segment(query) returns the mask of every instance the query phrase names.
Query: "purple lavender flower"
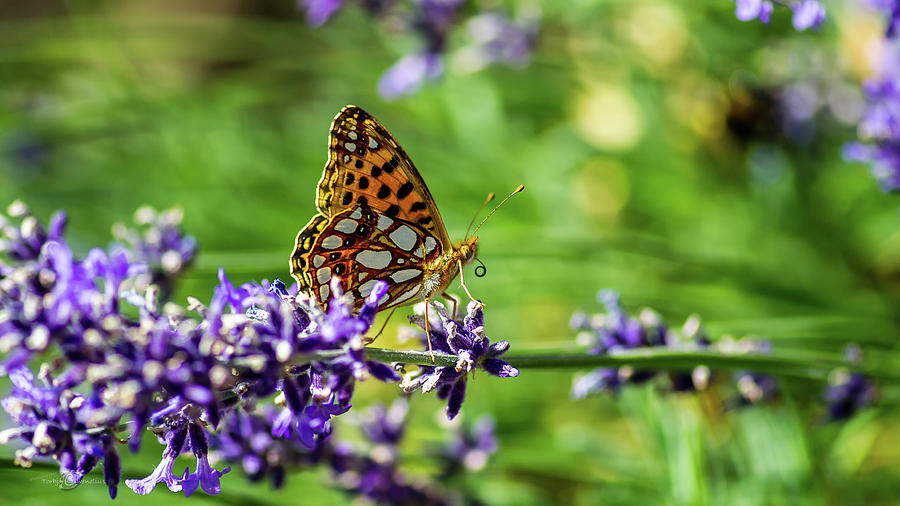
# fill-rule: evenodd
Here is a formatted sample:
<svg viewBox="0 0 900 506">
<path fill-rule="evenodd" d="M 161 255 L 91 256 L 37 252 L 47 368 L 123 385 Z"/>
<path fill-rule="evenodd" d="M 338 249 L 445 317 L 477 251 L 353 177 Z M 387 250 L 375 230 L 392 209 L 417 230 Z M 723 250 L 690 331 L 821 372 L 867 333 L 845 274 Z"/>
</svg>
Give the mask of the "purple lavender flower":
<svg viewBox="0 0 900 506">
<path fill-rule="evenodd" d="M 426 322 L 422 315 L 410 316 L 409 320 L 424 330 L 426 325 L 430 325 L 431 342 L 435 351 L 458 356 L 456 367 L 442 366 L 437 367 L 421 366 L 416 372 L 408 374 L 400 385 L 404 391 L 411 391 L 421 387 L 423 394 L 436 388 L 438 398 L 448 400 L 446 411 L 448 419 L 453 419 L 458 413 L 465 397 L 467 375 L 479 367 L 491 375 L 502 377 L 518 377 L 519 370 L 498 357 L 508 350 L 509 342 L 504 340 L 491 344 L 484 332 L 483 304 L 478 301 L 470 301 L 467 306 L 467 314 L 462 322 L 452 320 L 444 307 L 438 304 L 434 304 L 439 322 Z M 425 334 L 421 332 L 420 336 L 424 343 Z"/>
<path fill-rule="evenodd" d="M 0 443 L 7 443 L 14 437 L 24 442 L 25 447 L 15 451 L 15 463 L 28 467 L 35 457 L 51 457 L 59 463 L 61 473 L 66 476 L 72 484 L 76 484 L 103 459 L 106 480 L 110 497 L 115 498 L 120 475 L 119 457 L 110 432 L 92 428 L 92 422 L 101 418 L 84 396 L 70 389 L 82 380 L 81 371 L 52 378 L 46 368 L 42 373 L 43 385 L 37 384 L 31 371 L 23 366 L 10 371 L 9 376 L 13 386 L 9 396 L 2 399 L 2 406 L 18 426 L 0 432 Z"/>
<path fill-rule="evenodd" d="M 379 300 L 388 289 L 384 282 L 376 285 L 358 316 L 336 288 L 327 314 L 305 302 L 294 287 L 289 288 L 279 281 L 233 285 L 223 271 L 208 307 L 191 298 L 189 307 L 200 315 L 199 322 L 178 311 L 160 310 L 157 285 L 142 285 L 135 280 L 145 271 L 137 259 L 148 261 L 162 251 L 178 251 L 184 259 L 193 255 L 192 241 L 185 243 L 172 218 L 151 226 L 151 238 L 132 237 L 135 251 L 92 249 L 84 259 L 77 259 L 62 237 L 65 217 L 59 213 L 46 231 L 21 203 L 11 207 L 11 219 L 0 219 L 5 238 L 0 247 L 8 261 L 0 265 L 0 351 L 6 353 L 2 366 L 13 378 L 14 388 L 2 404 L 17 425 L 3 432 L 4 442 L 16 437 L 27 444 L 17 455 L 17 462 L 26 465 L 39 456 L 57 459 L 61 471 L 76 483 L 102 460 L 111 497 L 115 495 L 120 473 L 116 431 L 125 419 L 131 423 L 130 447 L 135 450 L 147 425 L 167 444 L 160 463 L 147 478 L 126 482 L 135 493 L 148 493 L 160 482 L 189 496 L 199 488 L 212 495 L 221 490 L 220 477 L 231 469 L 218 470 L 211 463 L 208 430 L 218 426 L 222 417 L 243 422 L 241 465 L 254 472 L 253 454 L 270 456 L 259 444 L 279 440 L 277 445 L 292 456 L 284 463 L 297 464 L 296 454 L 321 452 L 330 433 L 332 417 L 348 411 L 355 383 L 372 376 L 388 382 L 401 379 L 389 365 L 367 359 L 363 335 L 373 323 Z M 39 353 L 57 347 L 67 368 L 51 381 L 46 363 L 40 376 L 48 385 L 40 388 L 24 364 Z M 283 414 L 263 419 L 228 416 L 236 410 L 252 410 L 257 401 L 281 391 Z M 198 463 L 193 472 L 188 468 L 179 476 L 173 472 L 174 461 L 189 445 Z M 257 462 L 255 472 L 268 472 L 276 484 L 283 482 L 284 466 Z M 213 444 L 231 444 L 221 452 L 236 456 L 237 435 L 213 439 Z M 297 364 L 298 356 L 327 351 L 323 357 Z M 121 310 L 122 302 L 138 307 L 138 318 Z M 247 435 L 248 427 L 265 431 Z"/>
<path fill-rule="evenodd" d="M 190 446 L 197 460 L 196 470 L 192 474 L 187 467 L 181 478 L 184 493 L 188 498 L 200 486 L 206 494 L 215 495 L 221 492 L 220 477 L 230 471 L 230 467 L 225 467 L 221 472 L 211 467 L 208 460 L 208 441 L 206 429 L 198 423 L 189 423 Z"/>
<path fill-rule="evenodd" d="M 361 496 L 378 504 L 403 505 L 425 504 L 432 505 L 451 504 L 444 493 L 426 483 L 410 480 L 399 467 L 399 452 L 397 447 L 405 431 L 406 417 L 408 406 L 406 399 L 398 399 L 387 409 L 380 405 L 373 406 L 362 417 L 361 429 L 368 439 L 369 444 L 362 446 L 339 442 L 327 450 L 329 462 L 336 476 L 337 484 L 352 494 Z"/>
<path fill-rule="evenodd" d="M 586 348 L 589 353 L 598 354 L 614 353 L 623 350 L 652 347 L 666 347 L 672 349 L 704 349 L 710 345 L 710 340 L 703 331 L 698 316 L 688 318 L 680 332 L 671 331 L 658 314 L 648 309 L 643 310 L 637 318 L 629 317 L 621 307 L 618 294 L 610 289 L 598 292 L 598 298 L 606 307 L 606 315 L 587 316 L 584 312 L 577 312 L 570 321 L 572 328 L 578 332 L 577 341 Z M 647 370 L 635 370 L 629 367 L 615 368 L 599 368 L 574 378 L 571 394 L 573 398 L 582 398 L 601 392 L 617 393 L 623 384 L 645 382 L 655 377 L 657 372 Z M 710 370 L 702 365 L 689 372 L 674 372 L 669 374 L 672 389 L 676 391 L 691 391 L 704 389 L 710 381 Z"/>
<path fill-rule="evenodd" d="M 159 212 L 146 205 L 135 212 L 134 221 L 138 229 L 130 228 L 120 222 L 113 226 L 113 236 L 125 245 L 125 251 L 131 263 L 147 265 L 148 271 L 146 276 L 135 280 L 136 289 L 142 291 L 146 285 L 153 284 L 159 286 L 162 298 L 167 299 L 173 288 L 174 280 L 193 263 L 197 250 L 196 238 L 184 234 L 180 227 L 183 217 L 183 211 L 177 207 Z"/>
<path fill-rule="evenodd" d="M 181 479 L 173 475 L 173 469 L 176 458 L 180 455 L 185 445 L 188 434 L 188 429 L 184 421 L 178 421 L 182 423 L 173 423 L 162 438 L 166 445 L 162 455 L 162 459 L 152 473 L 143 479 L 130 479 L 125 481 L 126 485 L 136 493 L 142 495 L 149 494 L 158 483 L 165 483 L 171 491 L 178 492 L 182 491 Z"/>
</svg>

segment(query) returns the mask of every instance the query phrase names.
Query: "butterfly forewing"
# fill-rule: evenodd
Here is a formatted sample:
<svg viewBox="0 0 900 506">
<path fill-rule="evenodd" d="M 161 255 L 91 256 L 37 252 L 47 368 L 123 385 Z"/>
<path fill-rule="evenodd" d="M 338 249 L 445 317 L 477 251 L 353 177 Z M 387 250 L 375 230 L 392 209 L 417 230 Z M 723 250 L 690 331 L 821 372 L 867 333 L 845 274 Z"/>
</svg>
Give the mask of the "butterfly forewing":
<svg viewBox="0 0 900 506">
<path fill-rule="evenodd" d="M 330 280 L 334 277 L 340 278 L 344 293 L 354 296 L 356 308 L 360 306 L 378 279 L 388 281 L 389 291 L 380 305 L 381 309 L 412 303 L 422 299 L 439 285 L 440 279 L 426 279 L 426 265 L 452 249 L 446 230 L 430 193 L 414 165 L 399 144 L 378 121 L 357 106 L 347 106 L 333 120 L 329 140 L 329 159 L 317 189 L 317 206 L 320 212 L 298 234 L 291 260 L 291 270 L 302 291 L 312 294 L 325 307 L 331 297 Z M 432 276 L 443 268 L 431 269 Z"/>
<path fill-rule="evenodd" d="M 439 242 L 427 231 L 415 224 L 388 216 L 366 205 L 340 211 L 330 219 L 313 219 L 299 235 L 295 254 L 292 258 L 292 269 L 300 273 L 301 288 L 313 293 L 323 305 L 330 299 L 330 282 L 333 275 L 341 278 L 343 292 L 352 294 L 358 307 L 378 280 L 388 281 L 389 289 L 386 299 L 379 305 L 382 309 L 417 301 L 421 291 L 426 263 L 440 256 L 442 248 Z"/>
<path fill-rule="evenodd" d="M 374 118 L 358 107 L 346 106 L 332 122 L 329 143 L 329 159 L 318 187 L 317 206 L 324 215 L 331 216 L 342 210 L 359 205 L 367 205 L 387 216 L 415 224 L 436 237 L 445 247 L 449 247 L 450 241 L 444 225 L 428 189 L 411 160 L 390 133 Z"/>
</svg>

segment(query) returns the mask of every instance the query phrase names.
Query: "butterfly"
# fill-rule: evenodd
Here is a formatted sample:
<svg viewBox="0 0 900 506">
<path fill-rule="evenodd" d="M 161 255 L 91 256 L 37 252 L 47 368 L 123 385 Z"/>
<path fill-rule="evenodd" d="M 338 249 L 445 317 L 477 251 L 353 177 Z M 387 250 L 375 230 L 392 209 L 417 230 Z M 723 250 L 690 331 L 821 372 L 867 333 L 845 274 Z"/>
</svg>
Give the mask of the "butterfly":
<svg viewBox="0 0 900 506">
<path fill-rule="evenodd" d="M 469 298 L 474 300 L 465 285 L 461 270 L 476 257 L 478 236 L 452 243 L 434 200 L 418 170 L 400 145 L 381 123 L 359 107 L 348 105 L 341 110 L 332 122 L 329 139 L 329 158 L 318 186 L 316 200 L 318 212 L 298 234 L 290 261 L 291 274 L 297 280 L 300 289 L 312 295 L 325 308 L 332 294 L 330 284 L 332 277 L 339 278 L 343 293 L 353 296 L 355 308 L 359 308 L 378 280 L 387 281 L 389 288 L 378 308 L 385 309 L 426 301 L 426 311 L 430 300 L 440 295 L 456 301 L 445 292 L 458 274 Z"/>
</svg>

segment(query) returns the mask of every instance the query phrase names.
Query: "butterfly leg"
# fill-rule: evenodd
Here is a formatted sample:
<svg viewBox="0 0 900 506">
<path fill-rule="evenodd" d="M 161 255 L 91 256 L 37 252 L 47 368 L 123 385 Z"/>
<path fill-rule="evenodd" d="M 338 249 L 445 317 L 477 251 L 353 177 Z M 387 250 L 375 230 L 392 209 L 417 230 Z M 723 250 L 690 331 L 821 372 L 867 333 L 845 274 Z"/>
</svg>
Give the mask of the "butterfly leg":
<svg viewBox="0 0 900 506">
<path fill-rule="evenodd" d="M 458 298 L 446 292 L 441 295 L 448 301 L 452 302 L 453 308 L 451 314 L 454 321 L 458 315 L 457 309 L 458 311 L 459 300 Z"/>
<path fill-rule="evenodd" d="M 471 301 L 476 301 L 476 299 L 472 296 L 467 287 L 465 283 L 463 271 L 463 265 L 461 260 L 458 260 L 459 271 L 460 279 L 460 283 L 465 292 Z"/>
<path fill-rule="evenodd" d="M 434 355 L 431 341 L 430 336 L 430 322 L 428 312 L 429 305 L 431 304 L 431 300 L 428 298 L 425 299 L 425 327 L 428 349 L 431 360 L 434 365 L 435 359 Z"/>
<path fill-rule="evenodd" d="M 373 343 L 383 332 L 386 326 L 393 315 L 396 309 L 396 307 L 390 310 L 391 311 L 386 318 L 377 334 L 373 337 L 364 337 L 364 341 L 366 345 Z"/>
</svg>

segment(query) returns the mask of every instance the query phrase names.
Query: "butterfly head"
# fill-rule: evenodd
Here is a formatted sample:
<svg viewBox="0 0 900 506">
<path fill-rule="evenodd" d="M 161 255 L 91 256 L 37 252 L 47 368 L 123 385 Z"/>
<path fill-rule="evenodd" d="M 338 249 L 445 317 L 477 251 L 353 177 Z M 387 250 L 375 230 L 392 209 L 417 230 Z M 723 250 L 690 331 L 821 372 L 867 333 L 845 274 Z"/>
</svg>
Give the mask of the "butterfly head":
<svg viewBox="0 0 900 506">
<path fill-rule="evenodd" d="M 475 259 L 477 252 L 477 246 L 478 236 L 468 238 L 460 242 L 455 249 L 457 256 L 462 262 L 466 266 Z"/>
</svg>

